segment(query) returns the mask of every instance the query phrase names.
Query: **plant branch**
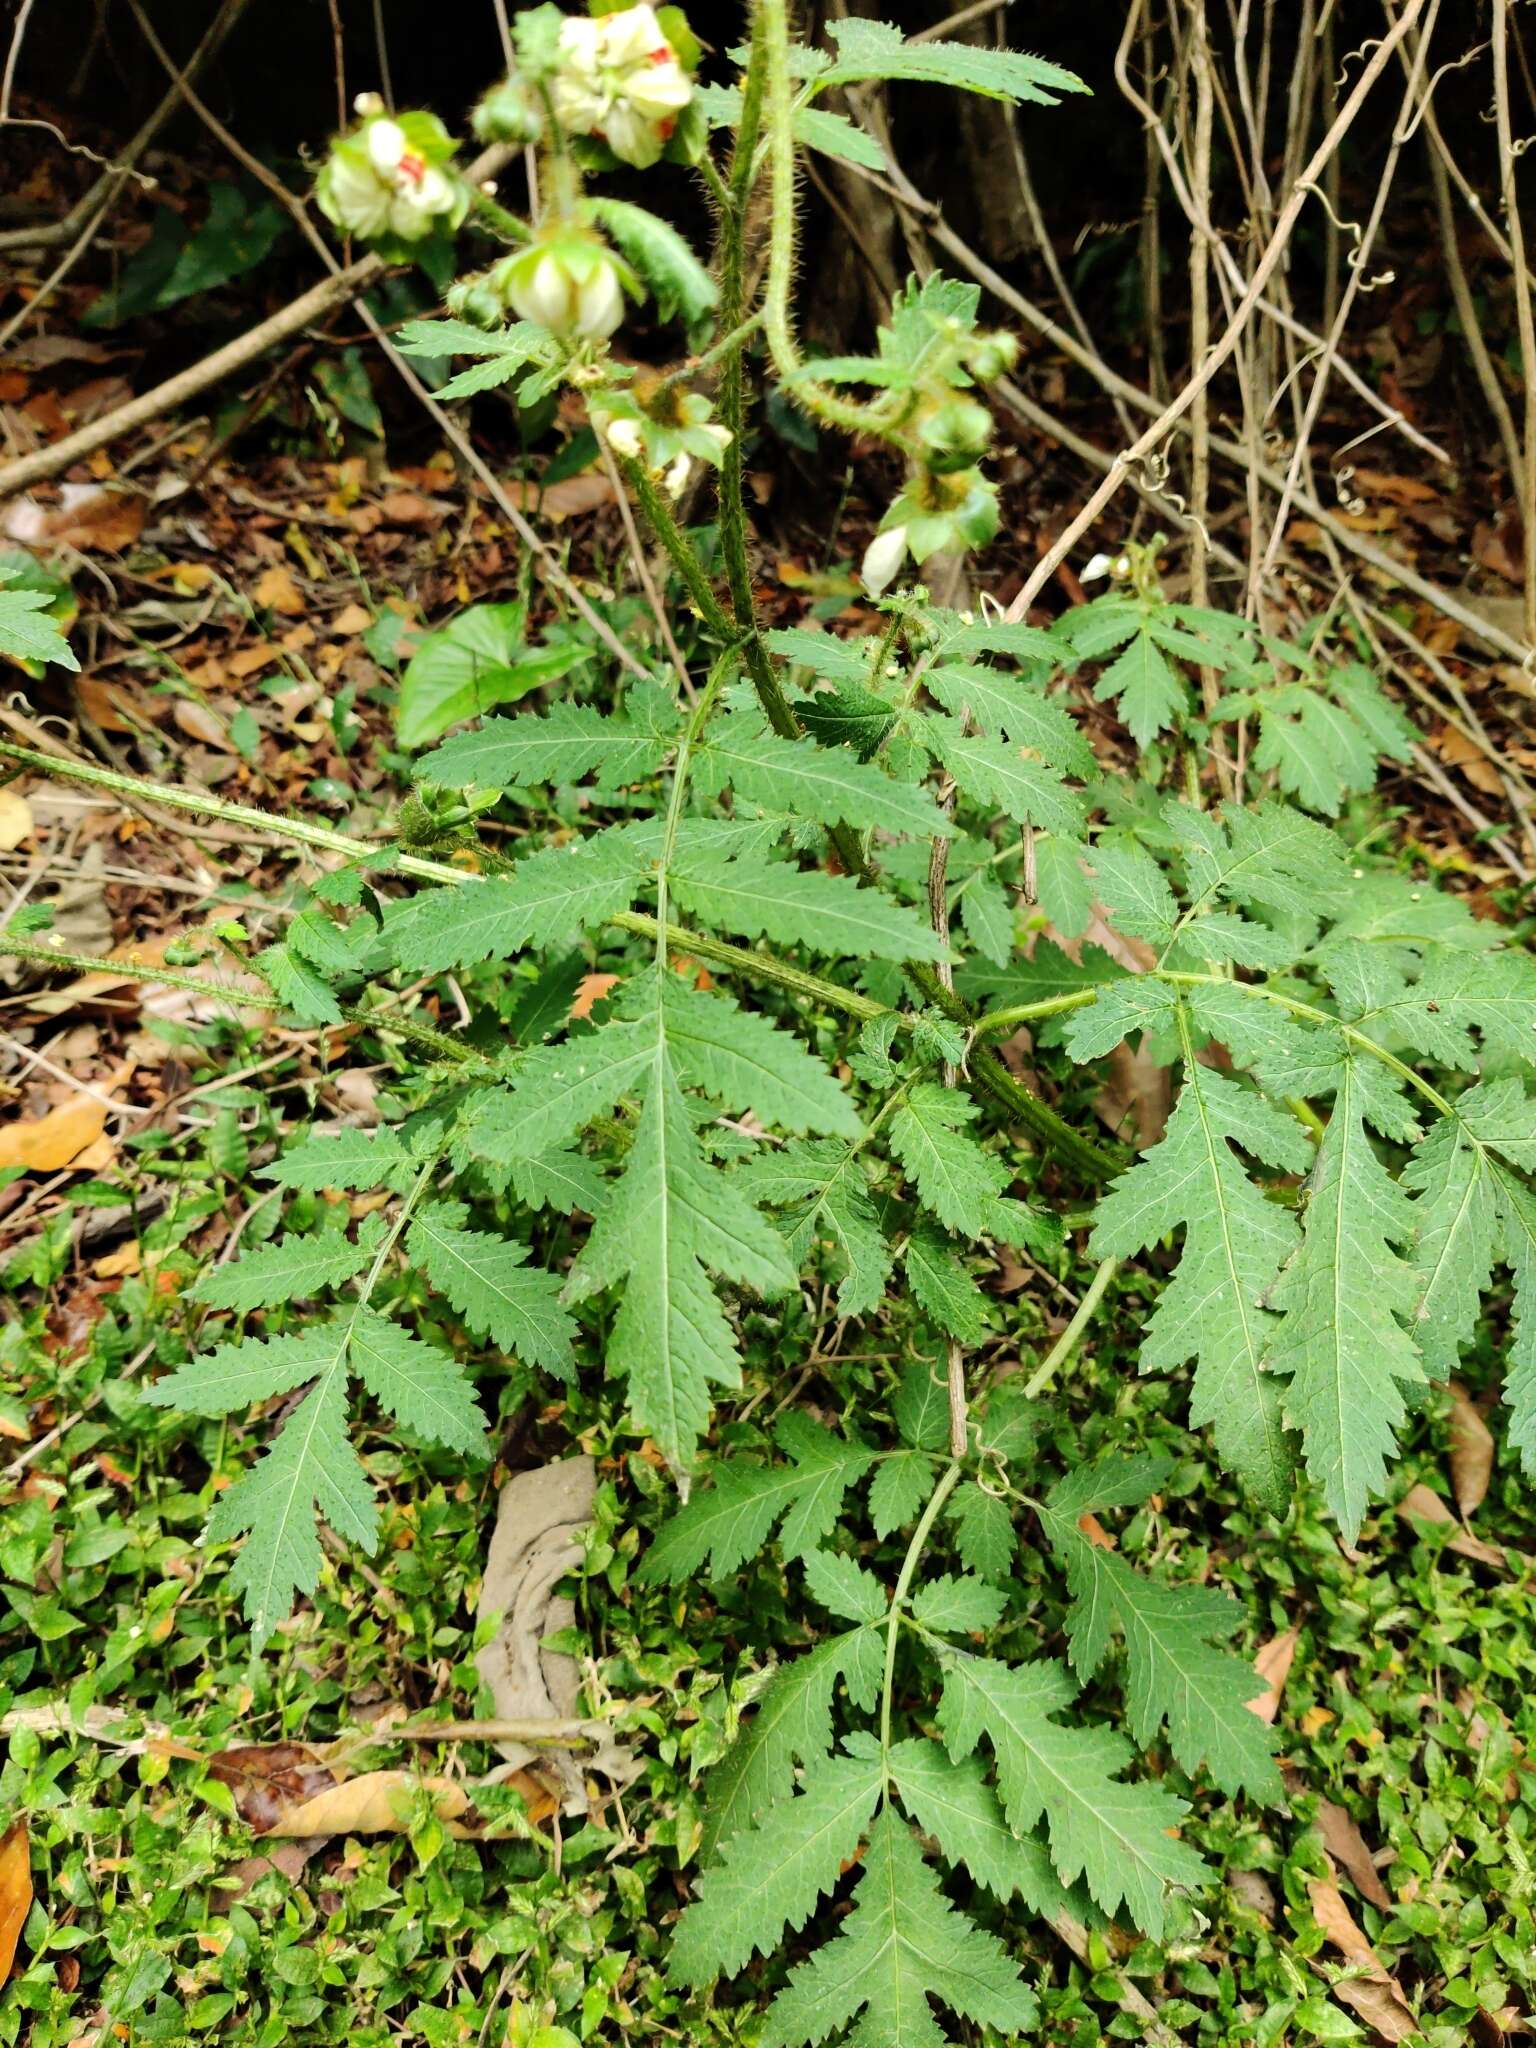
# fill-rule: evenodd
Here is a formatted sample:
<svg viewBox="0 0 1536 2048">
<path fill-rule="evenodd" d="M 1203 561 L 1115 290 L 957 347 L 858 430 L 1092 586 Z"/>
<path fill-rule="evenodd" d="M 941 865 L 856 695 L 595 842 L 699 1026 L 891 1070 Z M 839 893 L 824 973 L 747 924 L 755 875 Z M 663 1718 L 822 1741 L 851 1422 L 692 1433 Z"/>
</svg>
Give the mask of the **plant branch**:
<svg viewBox="0 0 1536 2048">
<path fill-rule="evenodd" d="M 1151 453 L 1176 421 L 1185 414 L 1235 348 L 1271 275 L 1276 269 L 1320 173 L 1355 118 L 1390 56 L 1420 13 L 1425 0 L 1410 0 L 1388 33 L 1377 42 L 1346 102 L 1294 185 L 1248 283 L 1222 333 L 1180 391 L 1133 444 L 1116 456 L 1108 474 L 1042 557 L 1004 614 L 1011 622 L 1023 619 L 1037 596 L 1114 496 L 1128 468 Z"/>
</svg>

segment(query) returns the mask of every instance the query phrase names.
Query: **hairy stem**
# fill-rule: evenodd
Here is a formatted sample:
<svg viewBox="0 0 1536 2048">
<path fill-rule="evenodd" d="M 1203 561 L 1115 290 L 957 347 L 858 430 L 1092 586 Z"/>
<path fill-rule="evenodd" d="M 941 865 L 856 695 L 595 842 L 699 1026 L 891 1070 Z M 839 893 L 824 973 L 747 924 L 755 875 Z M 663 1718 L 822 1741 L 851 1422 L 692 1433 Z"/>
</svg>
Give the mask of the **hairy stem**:
<svg viewBox="0 0 1536 2048">
<path fill-rule="evenodd" d="M 912 1581 L 936 1519 L 962 1475 L 963 1465 L 956 1459 L 950 1463 L 939 1479 L 910 1540 L 893 1594 L 886 1624 L 886 1642 L 880 1717 L 880 1744 L 888 1775 L 894 1691 L 894 1676 L 900 1624 L 907 1604 Z"/>
</svg>

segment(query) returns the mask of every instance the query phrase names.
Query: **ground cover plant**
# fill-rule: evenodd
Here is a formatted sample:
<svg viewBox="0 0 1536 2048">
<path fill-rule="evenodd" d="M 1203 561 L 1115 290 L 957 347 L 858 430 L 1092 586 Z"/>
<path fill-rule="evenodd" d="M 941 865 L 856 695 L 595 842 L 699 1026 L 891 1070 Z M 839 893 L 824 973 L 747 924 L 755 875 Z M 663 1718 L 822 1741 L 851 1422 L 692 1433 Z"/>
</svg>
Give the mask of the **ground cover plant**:
<svg viewBox="0 0 1536 2048">
<path fill-rule="evenodd" d="M 1281 256 L 1313 177 L 1307 161 L 1194 373 L 1002 605 L 988 599 L 986 549 L 1003 523 L 997 412 L 1020 352 L 971 279 L 914 269 L 861 354 L 808 350 L 796 291 L 806 159 L 890 167 L 847 108 L 888 87 L 1070 119 L 1084 82 L 1060 62 L 856 18 L 803 45 L 784 0 L 756 0 L 722 64 L 676 8 L 522 9 L 507 20 L 507 70 L 469 122 L 485 150 L 527 153 L 526 210 L 485 188 L 440 115 L 362 94 L 314 177 L 313 203 L 338 237 L 439 287 L 375 326 L 440 409 L 495 394 L 551 419 L 610 476 L 640 592 L 596 598 L 555 561 L 553 613 L 520 584 L 400 643 L 398 611 L 367 607 L 387 770 L 366 829 L 62 754 L 28 721 L 0 749 L 17 774 L 285 850 L 281 922 L 247 891 L 151 960 L 118 955 L 108 971 L 191 1000 L 154 1023 L 203 1119 L 149 1123 L 10 1255 L 5 1431 L 21 1443 L 0 1554 L 17 1640 L 6 1639 L 0 1929 L 17 1953 L 7 2039 L 580 2041 L 645 2036 L 906 2048 L 953 2039 L 1504 2039 L 1520 2031 L 1529 1988 L 1527 1479 L 1536 1467 L 1536 981 L 1515 885 L 1470 897 L 1393 827 L 1379 785 L 1421 751 L 1364 606 L 1305 615 L 1212 599 L 1204 515 L 1193 578 L 1155 527 L 1087 563 L 1061 609 L 1035 603 L 1135 460 L 1201 402 Z M 576 1451 L 595 1461 L 574 1613 L 553 1644 L 581 1661 L 582 1714 L 538 1727 L 486 1710 L 481 1540 L 499 1479 Z M 860 557 L 853 630 L 766 618 L 758 589 L 747 443 L 767 411 L 871 455 L 891 484 Z M 71 666 L 69 590 L 22 562 L 0 584 L 0 645 L 37 678 Z M 46 903 L 17 905 L 0 942 L 20 973 L 101 973 Z M 1420 59 L 1405 5 L 1339 91 L 1317 168 L 1397 56 Z M 81 1218 L 122 1203 L 139 1249 L 76 1305 Z M 572 1755 L 569 1778 L 463 1759 L 524 1739 Z M 659 370 L 621 346 L 642 303 L 683 353 Z M 354 1047 L 368 1047 L 366 1114 L 320 1115 Z M 1129 1068 L 1165 1110 L 1138 1131 L 1107 1101 Z M 1429 1484 L 1446 1438 L 1457 1509 L 1497 1508 L 1474 1535 Z M 707 245 L 670 218 L 685 179 L 709 198 Z M 364 708 L 338 696 L 326 712 L 339 753 L 358 746 Z M 285 1846 L 232 1867 L 222 1845 L 241 1823 Z M 355 1758 L 393 1745 L 408 1761 L 361 1776 Z M 8 1186 L 52 1156 L 20 1139 Z M 314 1113 L 278 1116 L 273 1071 Z"/>
</svg>

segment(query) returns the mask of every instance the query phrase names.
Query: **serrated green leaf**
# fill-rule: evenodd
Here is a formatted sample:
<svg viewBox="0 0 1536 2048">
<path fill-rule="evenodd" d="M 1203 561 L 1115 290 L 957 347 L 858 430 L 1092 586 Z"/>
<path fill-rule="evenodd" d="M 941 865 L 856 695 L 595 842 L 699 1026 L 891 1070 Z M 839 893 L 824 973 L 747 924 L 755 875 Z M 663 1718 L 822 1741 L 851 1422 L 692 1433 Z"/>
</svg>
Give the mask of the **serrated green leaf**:
<svg viewBox="0 0 1536 2048">
<path fill-rule="evenodd" d="M 422 1162 L 413 1155 L 397 1131 L 382 1125 L 371 1130 L 351 1129 L 312 1133 L 288 1148 L 278 1160 L 258 1170 L 258 1177 L 289 1189 L 317 1192 L 332 1188 L 358 1190 L 386 1187 L 401 1193 L 417 1178 Z"/>
<path fill-rule="evenodd" d="M 490 1455 L 483 1416 L 458 1360 L 366 1307 L 358 1308 L 351 1319 L 348 1362 L 375 1399 L 412 1434 L 482 1461 Z"/>
<path fill-rule="evenodd" d="M 893 780 L 873 763 L 863 763 L 845 748 L 822 747 L 809 740 L 791 741 L 725 720 L 712 729 L 696 757 L 696 779 L 713 794 L 729 784 L 739 799 L 826 825 L 842 823 L 856 830 L 877 829 L 926 837 L 953 835 L 954 826 L 926 790 Z"/>
<path fill-rule="evenodd" d="M 840 1315 L 866 1316 L 881 1305 L 894 1258 L 878 1222 L 863 1174 L 859 1147 L 824 1140 L 792 1144 L 765 1151 L 745 1168 L 746 1180 L 757 1201 L 787 1211 L 781 1220 L 793 1259 L 803 1265 L 813 1246 L 822 1242 L 833 1246 L 844 1268 L 836 1299 Z"/>
<path fill-rule="evenodd" d="M 687 1471 L 709 1419 L 711 1385 L 740 1385 L 737 1342 L 708 1277 L 711 1272 L 771 1296 L 794 1285 L 795 1275 L 782 1241 L 728 1176 L 706 1164 L 670 1060 L 660 1048 L 652 1057 L 644 1107 L 624 1171 L 572 1269 L 567 1294 L 578 1300 L 622 1281 L 625 1285 L 606 1351 L 609 1366 L 628 1377 L 630 1411 L 636 1426 L 649 1434 L 674 1470 Z"/>
<path fill-rule="evenodd" d="M 765 1123 L 797 1133 L 814 1132 L 857 1138 L 863 1129 L 853 1103 L 829 1069 L 795 1037 L 761 1013 L 745 1010 L 721 991 L 697 992 L 669 973 L 662 981 L 662 1025 L 670 1058 L 680 1078 L 734 1109 L 749 1108 Z M 648 989 L 638 985 L 632 998 L 635 1006 L 655 1000 Z"/>
<path fill-rule="evenodd" d="M 915 910 L 847 877 L 785 865 L 683 856 L 669 872 L 669 885 L 677 901 L 710 928 L 826 954 L 894 960 L 946 958 L 949 950 Z"/>
<path fill-rule="evenodd" d="M 800 1928 L 837 1881 L 844 1864 L 855 1854 L 884 1783 L 879 1755 L 827 1757 L 808 1768 L 800 1794 L 770 1808 L 760 1823 L 724 1841 L 719 1861 L 698 1880 L 695 1899 L 675 1924 L 667 1972 L 676 1981 L 698 1986 L 739 1971 L 755 1952 L 769 1953 L 789 1930 Z"/>
<path fill-rule="evenodd" d="M 781 1539 L 786 1559 L 796 1558 L 826 1539 L 838 1518 L 846 1491 L 868 1470 L 873 1454 L 864 1442 L 839 1438 L 807 1416 L 789 1410 L 776 1425 L 775 1440 L 790 1462 L 782 1466 L 752 1466 L 727 1458 L 715 1466 L 710 1487 L 698 1491 L 664 1527 L 639 1571 L 642 1580 L 680 1583 L 707 1566 L 716 1581 L 730 1575 L 765 1545 L 777 1519 L 793 1509 Z"/>
<path fill-rule="evenodd" d="M 970 1756 L 984 1733 L 995 1757 L 1002 1803 L 1010 1826 L 1022 1834 L 1045 1817 L 1053 1863 L 1065 1883 L 1082 1876 L 1098 1906 L 1112 1914 L 1124 1904 L 1139 1927 L 1156 1940 L 1164 1929 L 1167 1888 L 1200 1886 L 1208 1876 L 1207 1867 L 1191 1849 L 1169 1837 L 1188 1809 L 1158 1786 L 1117 1781 L 1131 1755 L 1127 1744 L 1100 1727 L 1061 1725 L 1050 1718 L 1068 1705 L 1076 1690 L 1060 1665 L 1045 1661 L 1012 1668 L 987 1658 L 950 1650 L 945 1657 L 939 1725 L 952 1759 Z"/>
<path fill-rule="evenodd" d="M 895 79 L 939 84 L 1017 103 L 1056 104 L 1059 95 L 1090 90 L 1075 73 L 1026 53 L 952 41 L 906 39 L 898 28 L 884 21 L 858 18 L 834 21 L 829 26 L 838 51 L 831 67 L 817 75 L 816 90 L 864 79 Z"/>
<path fill-rule="evenodd" d="M 987 1329 L 988 1299 L 956 1256 L 947 1238 L 930 1224 L 920 1222 L 911 1232 L 903 1254 L 904 1269 L 918 1305 L 948 1334 L 968 1345 L 978 1343 Z"/>
<path fill-rule="evenodd" d="M 243 1312 L 270 1305 L 296 1302 L 339 1286 L 366 1267 L 378 1246 L 379 1230 L 368 1228 L 369 1218 L 354 1243 L 340 1233 L 306 1234 L 291 1232 L 265 1246 L 245 1253 L 234 1262 L 205 1271 L 190 1291 L 191 1297 L 214 1309 L 230 1309 Z"/>
<path fill-rule="evenodd" d="M 1096 764 L 1092 750 L 1072 715 L 1041 688 L 1020 675 L 993 668 L 961 663 L 946 663 L 929 671 L 925 680 L 930 694 L 957 716 L 967 711 L 979 729 L 996 737 L 1032 748 L 1044 761 L 1064 773 L 1085 779 L 1094 775 Z"/>
<path fill-rule="evenodd" d="M 229 1587 L 241 1596 L 257 1652 L 291 1610 L 296 1595 L 315 1591 L 323 1559 L 317 1528 L 317 1514 L 340 1536 L 371 1554 L 377 1542 L 377 1515 L 371 1487 L 346 1434 L 346 1336 L 334 1326 L 327 1332 L 331 1353 L 311 1390 L 254 1467 L 216 1498 L 207 1527 L 210 1541 L 223 1542 L 243 1534 L 246 1539 L 229 1573 Z"/>
<path fill-rule="evenodd" d="M 1400 1181 L 1418 1195 L 1414 1208 L 1417 1230 L 1413 1260 L 1417 1275 L 1417 1300 L 1411 1325 L 1429 1377 L 1449 1380 L 1458 1369 L 1460 1348 L 1475 1335 L 1483 1293 L 1487 1292 L 1500 1233 L 1494 1164 L 1457 1116 L 1446 1116 L 1433 1126 L 1403 1171 Z"/>
<path fill-rule="evenodd" d="M 750 1721 L 707 1780 L 701 1853 L 706 1863 L 713 1860 L 720 1845 L 746 1827 L 788 1789 L 796 1762 L 809 1763 L 826 1755 L 832 1744 L 831 1700 L 837 1679 L 873 1650 L 878 1678 L 879 1636 L 863 1627 L 824 1641 L 813 1650 L 779 1667 L 769 1682 Z"/>
<path fill-rule="evenodd" d="M 792 1971 L 788 1985 L 768 2009 L 761 2048 L 794 2048 L 821 2041 L 862 2014 L 849 2037 L 849 2048 L 942 2048 L 945 2040 L 928 2000 L 935 1998 L 964 2019 L 1011 2034 L 1032 2028 L 1038 2009 L 1001 1942 L 971 1924 L 943 1895 L 904 1823 L 887 1806 L 870 1829 L 853 1908 L 829 1943 Z"/>
<path fill-rule="evenodd" d="M 1013 743 L 988 737 L 964 735 L 955 720 L 930 716 L 921 734 L 961 791 L 979 805 L 997 808 L 1012 820 L 1071 835 L 1081 832 L 1084 821 L 1083 806 L 1077 795 L 1066 786 L 1059 771 L 1046 762 L 1026 757 Z"/>
<path fill-rule="evenodd" d="M 464 1212 L 459 1204 L 430 1204 L 418 1210 L 409 1227 L 406 1244 L 408 1258 L 421 1267 L 433 1287 L 446 1298 L 476 1336 L 488 1337 L 498 1348 L 569 1382 L 574 1379 L 574 1321 L 560 1303 L 561 1278 L 527 1263 L 528 1247 L 512 1240 L 463 1227 Z"/>
<path fill-rule="evenodd" d="M 1095 686 L 1094 695 L 1097 702 L 1117 701 L 1119 712 L 1138 747 L 1144 749 L 1163 731 L 1174 727 L 1189 709 L 1189 686 L 1167 661 L 1151 631 L 1144 627 L 1132 637 Z"/>
<path fill-rule="evenodd" d="M 1191 1774 L 1204 1765 L 1217 1785 L 1230 1795 L 1245 1790 L 1265 1799 L 1279 1799 L 1282 1787 L 1272 1755 L 1274 1736 L 1246 1707 L 1264 1689 L 1251 1664 L 1222 1647 L 1243 1618 L 1237 1604 L 1207 1586 L 1167 1586 L 1139 1574 L 1121 1557 L 1091 1542 L 1078 1528 L 1080 1489 L 1073 1489 L 1068 1507 L 1059 1510 L 1055 1493 L 1047 1501 L 1043 1525 L 1066 1569 L 1073 1600 L 1067 1618 L 1072 1667 L 1085 1682 L 1099 1669 L 1115 1627 L 1123 1634 L 1128 1672 L 1127 1703 L 1131 1732 L 1139 1745 L 1149 1747 L 1165 1722 L 1174 1756 Z"/>
<path fill-rule="evenodd" d="M 925 1451 L 901 1450 L 885 1455 L 869 1488 L 868 1500 L 871 1520 L 877 1536 L 883 1538 L 915 1519 L 933 1489 L 935 1477 L 933 1458 Z"/>
<path fill-rule="evenodd" d="M 946 1573 L 924 1582 L 913 1596 L 911 1610 L 916 1620 L 931 1629 L 957 1633 L 986 1632 L 996 1625 L 1006 1605 L 1006 1595 L 976 1577 L 968 1575 L 955 1576 Z"/>
<path fill-rule="evenodd" d="M 984 1579 L 1001 1582 L 1008 1575 L 1015 1553 L 1017 1539 L 1008 1502 L 970 1479 L 958 1485 L 945 1510 L 954 1528 L 954 1543 L 965 1565 Z"/>
<path fill-rule="evenodd" d="M 1369 1495 L 1379 1489 L 1406 1410 L 1403 1389 L 1425 1383 L 1425 1369 L 1404 1321 L 1413 1317 L 1419 1293 L 1415 1272 L 1399 1250 L 1411 1242 L 1416 1220 L 1412 1203 L 1378 1160 L 1365 1129 L 1368 1100 L 1354 1058 L 1343 1061 L 1335 1101 L 1308 1186 L 1301 1244 L 1270 1298 L 1283 1317 L 1269 1355 L 1270 1370 L 1290 1377 L 1284 1403 L 1288 1419 L 1303 1433 L 1307 1464 L 1351 1543 L 1356 1539 Z"/>
<path fill-rule="evenodd" d="M 603 196 L 589 199 L 585 205 L 652 291 L 660 317 L 666 321 L 680 316 L 687 325 L 694 325 L 717 304 L 719 292 L 711 276 L 682 235 L 669 223 L 647 209 L 626 201 Z"/>
<path fill-rule="evenodd" d="M 546 714 L 487 719 L 478 731 L 454 737 L 417 762 L 417 778 L 452 788 L 506 788 L 575 782 L 595 770 L 599 789 L 613 791 L 656 774 L 679 723 L 672 701 L 651 685 L 631 687 L 625 711 L 604 712 L 587 705 L 557 701 Z"/>
<path fill-rule="evenodd" d="M 802 1558 L 807 1587 L 818 1602 L 840 1618 L 857 1624 L 874 1623 L 886 1614 L 888 1601 L 885 1589 L 873 1575 L 842 1553 L 813 1549 Z"/>
<path fill-rule="evenodd" d="M 1299 1172 L 1311 1162 L 1302 1127 L 1251 1090 L 1191 1057 L 1186 1061 L 1183 1087 L 1162 1139 L 1115 1183 L 1097 1207 L 1090 1251 L 1095 1258 L 1130 1258 L 1183 1226 L 1183 1253 L 1149 1320 L 1140 1358 L 1141 1371 L 1172 1371 L 1193 1360 L 1196 1368 L 1189 1415 L 1193 1426 L 1213 1425 L 1219 1450 L 1260 1501 L 1279 1509 L 1288 1498 L 1293 1464 L 1280 1417 L 1282 1388 L 1265 1366 L 1278 1318 L 1265 1304 L 1282 1266 L 1295 1250 L 1299 1235 L 1292 1215 L 1260 1193 L 1233 1149 L 1237 1145 L 1268 1164 Z"/>
<path fill-rule="evenodd" d="M 902 1803 L 921 1830 L 935 1838 L 947 1861 L 964 1869 L 1004 1905 L 1017 1893 L 1031 1913 L 1048 1920 L 1081 1907 L 1057 1876 L 1044 1843 L 1035 1835 L 1019 1835 L 1007 1824 L 998 1797 L 978 1759 L 951 1760 L 938 1742 L 926 1739 L 907 1739 L 892 1746 L 891 1768 Z"/>
<path fill-rule="evenodd" d="M 398 965 L 413 972 L 435 973 L 468 964 L 510 958 L 528 946 L 545 946 L 600 924 L 619 911 L 629 908 L 647 876 L 649 864 L 642 846 L 622 832 L 607 831 L 565 847 L 541 849 L 518 862 L 513 873 L 453 888 L 421 892 L 391 910 L 385 932 Z"/>
<path fill-rule="evenodd" d="M 963 1126 L 977 1117 L 976 1104 L 956 1090 L 924 1083 L 914 1086 L 889 1122 L 891 1148 L 917 1189 L 920 1200 L 949 1228 L 975 1239 L 987 1234 L 993 1225 L 991 1206 L 1013 1177 L 1011 1169 L 965 1134 Z"/>
</svg>

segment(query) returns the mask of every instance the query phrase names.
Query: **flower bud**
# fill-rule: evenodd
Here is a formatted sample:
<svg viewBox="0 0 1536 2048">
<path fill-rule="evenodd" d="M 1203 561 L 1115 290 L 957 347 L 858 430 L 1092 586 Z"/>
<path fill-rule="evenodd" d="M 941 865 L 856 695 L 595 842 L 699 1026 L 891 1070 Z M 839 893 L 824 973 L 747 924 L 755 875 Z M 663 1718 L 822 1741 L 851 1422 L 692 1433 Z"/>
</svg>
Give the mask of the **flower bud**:
<svg viewBox="0 0 1536 2048">
<path fill-rule="evenodd" d="M 979 381 L 988 382 L 1012 369 L 1017 360 L 1019 349 L 1017 337 L 1005 331 L 993 331 L 977 337 L 966 358 L 969 370 Z"/>
<path fill-rule="evenodd" d="M 970 467 L 986 450 L 992 434 L 992 418 L 986 407 L 973 399 L 954 397 L 939 406 L 922 425 L 919 435 L 924 450 L 923 459 L 928 467 L 940 471 Z"/>
<path fill-rule="evenodd" d="M 866 550 L 861 567 L 860 579 L 866 593 L 872 600 L 880 597 L 899 573 L 907 554 L 907 530 L 904 524 L 878 532 Z"/>
<path fill-rule="evenodd" d="M 385 102 L 377 91 L 359 92 L 353 100 L 353 112 L 361 119 L 367 119 L 385 112 Z"/>
<path fill-rule="evenodd" d="M 536 97 L 520 77 L 512 75 L 495 87 L 479 102 L 471 117 L 471 126 L 476 138 L 485 143 L 502 143 L 520 146 L 539 140 L 543 132 L 544 119 Z"/>
<path fill-rule="evenodd" d="M 691 468 L 691 459 L 685 452 L 677 456 L 665 473 L 663 480 L 663 486 L 668 496 L 674 500 L 680 498 L 686 486 Z"/>
<path fill-rule="evenodd" d="M 521 251 L 497 270 L 512 308 L 523 318 L 567 339 L 606 339 L 621 323 L 624 307 L 624 290 L 617 258 L 595 235 L 564 226 Z"/>
</svg>

